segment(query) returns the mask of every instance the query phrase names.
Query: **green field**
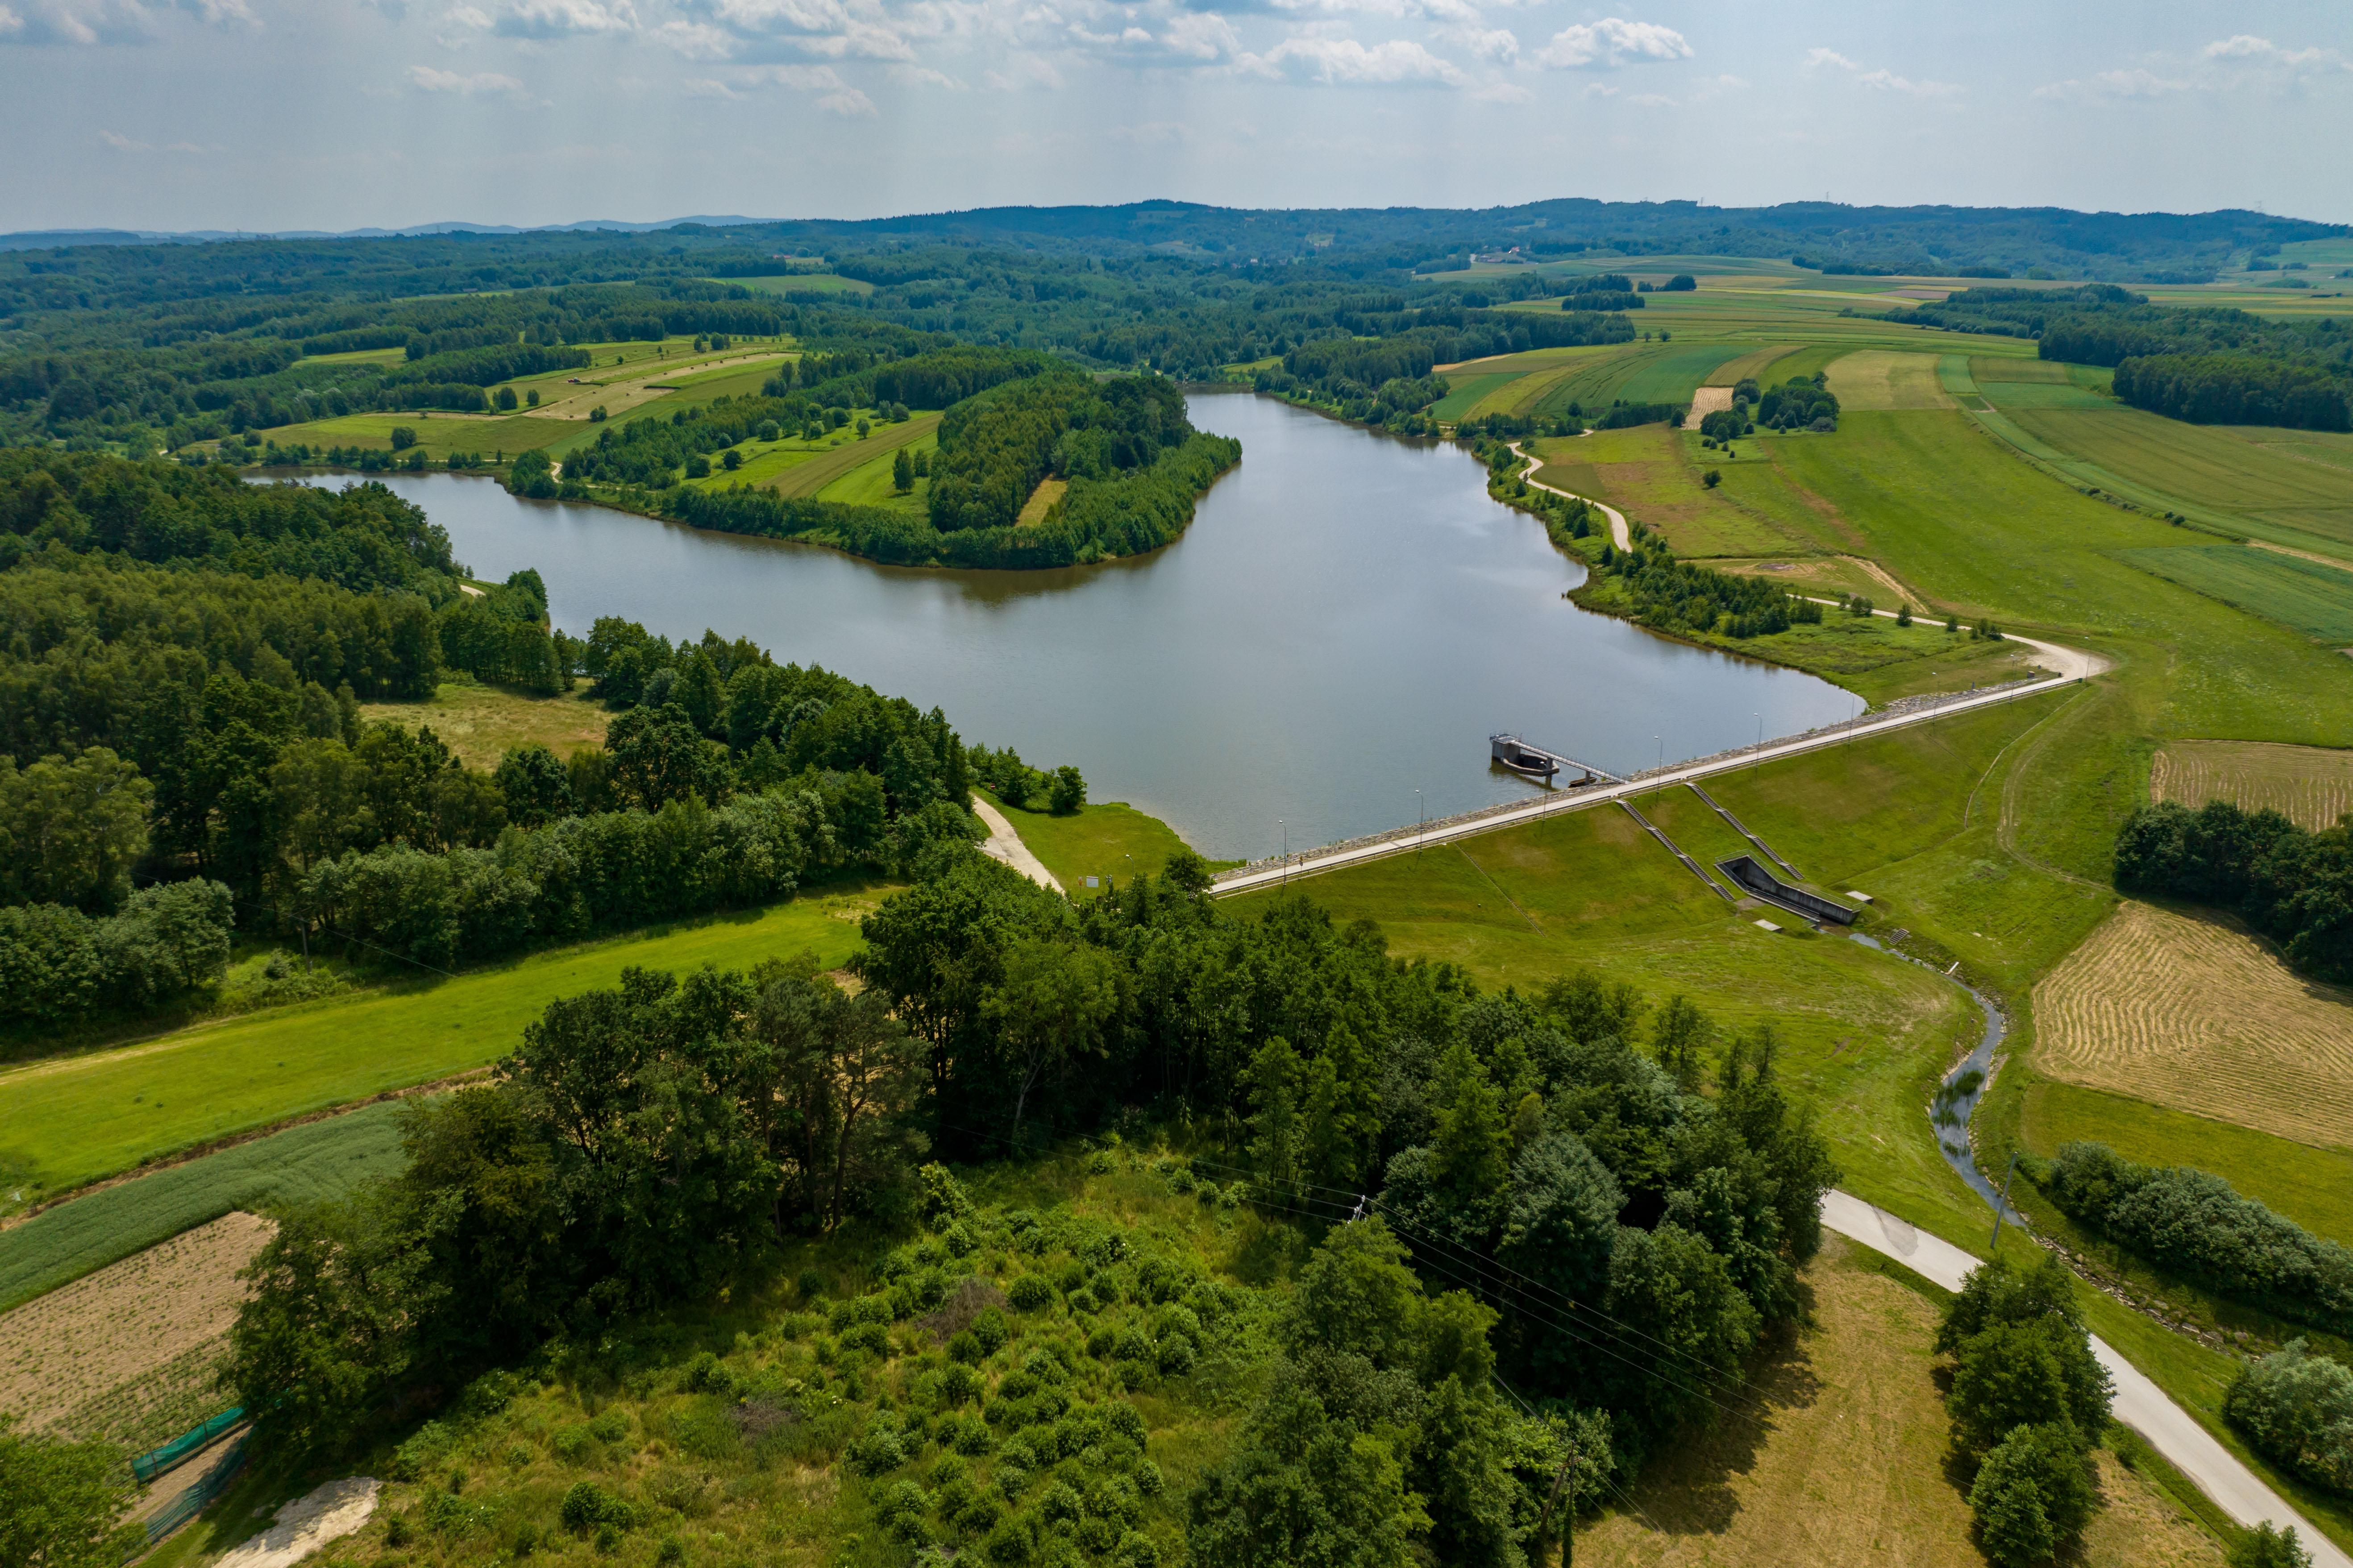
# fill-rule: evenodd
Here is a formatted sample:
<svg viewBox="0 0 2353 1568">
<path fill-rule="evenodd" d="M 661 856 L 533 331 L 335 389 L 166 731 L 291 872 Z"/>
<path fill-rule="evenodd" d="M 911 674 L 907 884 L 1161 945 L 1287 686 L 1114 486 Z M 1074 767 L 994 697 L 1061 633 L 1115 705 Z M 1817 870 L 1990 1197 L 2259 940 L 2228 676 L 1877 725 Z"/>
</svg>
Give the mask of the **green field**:
<svg viewBox="0 0 2353 1568">
<path fill-rule="evenodd" d="M 522 1028 L 554 998 L 614 984 L 623 968 L 747 967 L 761 959 L 812 950 L 828 967 L 840 964 L 860 943 L 855 920 L 889 890 L 876 885 L 818 890 L 772 908 L 534 955 L 505 966 L 385 991 L 332 998 L 170 1034 L 142 1044 L 0 1072 L 0 1093 L 10 1108 L 0 1159 L 11 1189 L 3 1214 L 159 1157 L 339 1104 L 461 1073 L 493 1061 L 517 1043 Z"/>
<path fill-rule="evenodd" d="M 2337 643 L 2353 642 L 2353 570 L 2341 570 L 2273 552 L 2235 545 L 2213 545 L 2181 548 L 2118 551 L 2118 557 L 2145 571 L 2315 637 Z"/>
<path fill-rule="evenodd" d="M 855 422 L 810 444 L 793 435 L 772 444 L 753 440 L 740 445 L 747 458 L 740 470 L 729 471 L 715 467 L 708 479 L 683 481 L 701 489 L 725 489 L 738 484 L 771 489 L 786 497 L 813 497 L 867 466 L 880 462 L 883 486 L 888 487 L 891 457 L 898 448 L 929 441 L 935 447 L 939 414 L 919 414 L 897 424 L 877 421 L 871 409 L 858 412 L 871 422 L 870 435 L 862 440 L 855 435 Z"/>
<path fill-rule="evenodd" d="M 1432 416 L 1442 422 L 1451 422 L 1467 416 L 1478 404 L 1491 393 L 1517 380 L 1518 372 L 1474 372 L 1450 374 L 1445 377 L 1450 390 L 1448 395 L 1430 409 Z"/>
<path fill-rule="evenodd" d="M 2036 1079 L 2025 1089 L 2021 1130 L 2027 1148 L 2048 1156 L 2064 1142 L 2079 1140 L 2103 1142 L 2140 1163 L 2189 1165 L 2208 1171 L 2227 1172 L 2239 1189 L 2324 1237 L 2353 1247 L 2353 1152 L 2318 1148 L 2223 1122 L 2071 1084 Z"/>
<path fill-rule="evenodd" d="M 1008 806 L 985 789 L 982 794 L 1003 813 L 1027 846 L 1074 898 L 1086 896 L 1085 879 L 1090 876 L 1124 883 L 1140 875 L 1158 875 L 1170 855 L 1186 847 L 1181 837 L 1159 819 L 1123 803 L 1089 804 L 1073 815 L 1060 816 Z"/>
<path fill-rule="evenodd" d="M 725 285 L 742 287 L 766 293 L 786 294 L 797 292 L 864 294 L 873 292 L 874 284 L 828 272 L 792 272 L 772 276 L 736 278 L 714 280 Z"/>
<path fill-rule="evenodd" d="M 383 1102 L 301 1125 L 99 1190 L 49 1209 L 0 1233 L 0 1312 L 233 1210 L 273 1211 L 345 1195 L 364 1181 L 396 1173 L 402 1166 L 396 1104 Z"/>
<path fill-rule="evenodd" d="M 819 500 L 851 505 L 892 508 L 923 516 L 927 511 L 929 478 L 917 477 L 912 491 L 902 495 L 897 490 L 893 475 L 895 454 L 902 444 L 913 455 L 928 455 L 937 451 L 936 422 L 913 441 L 895 444 L 823 486 L 818 494 Z"/>
</svg>

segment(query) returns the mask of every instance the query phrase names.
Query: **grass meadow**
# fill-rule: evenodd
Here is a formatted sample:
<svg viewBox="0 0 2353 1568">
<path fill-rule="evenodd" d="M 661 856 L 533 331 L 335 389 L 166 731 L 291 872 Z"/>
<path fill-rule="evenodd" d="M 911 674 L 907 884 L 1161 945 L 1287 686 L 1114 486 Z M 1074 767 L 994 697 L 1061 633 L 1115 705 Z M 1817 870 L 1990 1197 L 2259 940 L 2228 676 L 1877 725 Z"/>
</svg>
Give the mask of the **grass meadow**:
<svg viewBox="0 0 2353 1568">
<path fill-rule="evenodd" d="M 1115 802 L 1091 804 L 1066 816 L 1009 806 L 987 790 L 979 792 L 1006 816 L 1024 842 L 1073 898 L 1087 896 L 1086 879 L 1091 876 L 1104 879 L 1104 891 L 1112 879 L 1123 883 L 1141 875 L 1158 875 L 1172 854 L 1186 847 L 1180 837 L 1162 821 L 1126 804 Z"/>
<path fill-rule="evenodd" d="M 2120 559 L 2176 584 L 2310 637 L 2340 645 L 2353 640 L 2353 563 L 2342 569 L 2274 552 L 2236 545 L 2204 545 L 2190 547 L 2134 549 L 2117 552 Z"/>
<path fill-rule="evenodd" d="M 427 700 L 362 703 L 363 719 L 393 722 L 406 728 L 427 727 L 469 766 L 493 770 L 511 748 L 532 743 L 543 744 L 561 758 L 577 750 L 601 745 L 611 714 L 586 695 L 586 688 L 556 696 L 538 697 L 477 682 L 456 672 L 444 672 L 435 697 Z"/>
<path fill-rule="evenodd" d="M 780 905 L 540 953 L 498 967 L 277 1009 L 169 1034 L 141 1044 L 43 1062 L 0 1074 L 0 1096 L 10 1107 L 9 1126 L 0 1136 L 0 1172 L 24 1203 L 37 1202 L 146 1162 L 324 1109 L 469 1071 L 498 1059 L 553 998 L 613 984 L 623 968 L 747 967 L 764 958 L 812 951 L 828 968 L 840 964 L 860 943 L 855 921 L 890 889 L 883 884 L 817 889 Z"/>
</svg>

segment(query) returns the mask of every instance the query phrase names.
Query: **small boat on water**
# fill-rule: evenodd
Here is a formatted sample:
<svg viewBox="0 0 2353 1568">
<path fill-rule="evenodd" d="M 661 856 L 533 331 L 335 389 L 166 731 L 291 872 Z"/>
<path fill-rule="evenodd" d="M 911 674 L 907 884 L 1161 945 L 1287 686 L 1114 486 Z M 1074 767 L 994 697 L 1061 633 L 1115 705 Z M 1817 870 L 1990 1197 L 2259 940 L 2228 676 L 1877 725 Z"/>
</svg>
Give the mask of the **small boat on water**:
<svg viewBox="0 0 2353 1568">
<path fill-rule="evenodd" d="M 1491 735 L 1491 757 L 1493 762 L 1524 775 L 1549 780 L 1558 773 L 1563 764 L 1563 759 L 1543 750 L 1527 745 L 1517 735 L 1505 732 Z"/>
</svg>

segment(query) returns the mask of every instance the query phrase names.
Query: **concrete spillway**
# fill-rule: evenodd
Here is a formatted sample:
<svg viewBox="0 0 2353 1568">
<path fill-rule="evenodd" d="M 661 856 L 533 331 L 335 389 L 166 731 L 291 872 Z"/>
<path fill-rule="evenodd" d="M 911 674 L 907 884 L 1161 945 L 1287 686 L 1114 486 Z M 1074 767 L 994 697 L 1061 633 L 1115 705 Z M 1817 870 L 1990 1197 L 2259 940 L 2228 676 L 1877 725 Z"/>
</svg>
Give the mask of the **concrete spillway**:
<svg viewBox="0 0 2353 1568">
<path fill-rule="evenodd" d="M 1783 883 L 1770 874 L 1752 857 L 1744 855 L 1717 862 L 1718 868 L 1730 881 L 1749 895 L 1811 921 L 1848 925 L 1855 921 L 1858 911 L 1828 899 Z"/>
</svg>

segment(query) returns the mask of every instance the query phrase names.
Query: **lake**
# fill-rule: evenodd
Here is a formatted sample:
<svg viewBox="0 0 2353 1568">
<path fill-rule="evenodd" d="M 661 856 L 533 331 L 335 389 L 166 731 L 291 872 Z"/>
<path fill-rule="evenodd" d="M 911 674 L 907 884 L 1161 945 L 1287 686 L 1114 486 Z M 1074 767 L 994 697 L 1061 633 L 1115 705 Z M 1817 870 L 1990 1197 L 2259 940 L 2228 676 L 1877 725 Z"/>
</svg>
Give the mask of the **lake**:
<svg viewBox="0 0 2353 1568">
<path fill-rule="evenodd" d="M 1566 601 L 1584 571 L 1552 549 L 1541 524 L 1487 498 L 1481 464 L 1460 447 L 1381 437 L 1249 394 L 1193 395 L 1195 423 L 1243 442 L 1244 460 L 1207 495 L 1186 537 L 1147 558 L 1045 573 L 961 572 L 880 567 L 813 546 L 710 533 L 592 506 L 519 500 L 488 479 L 436 473 L 384 478 L 448 531 L 459 559 L 485 580 L 535 566 L 545 581 L 556 626 L 583 637 L 596 616 L 619 615 L 674 638 L 744 635 L 787 662 L 819 663 L 890 694 L 943 709 L 967 742 L 1014 746 L 1032 766 L 1079 765 L 1094 800 L 1124 800 L 1166 820 L 1208 856 L 1247 858 L 1313 846 L 1528 795 L 1536 786 L 1490 765 L 1488 735 L 1500 729 L 1620 773 L 1850 717 L 1857 700 L 1813 677 L 1669 641 Z"/>
</svg>

